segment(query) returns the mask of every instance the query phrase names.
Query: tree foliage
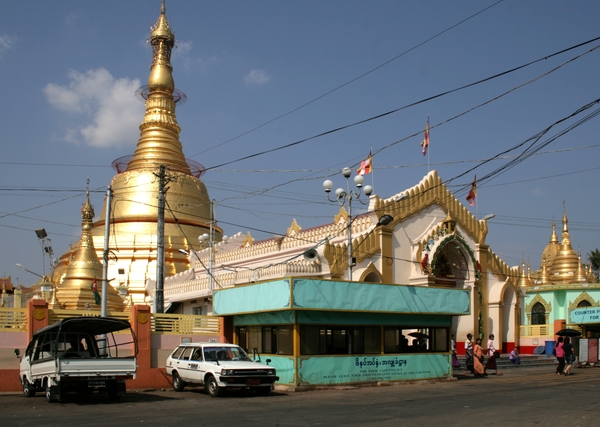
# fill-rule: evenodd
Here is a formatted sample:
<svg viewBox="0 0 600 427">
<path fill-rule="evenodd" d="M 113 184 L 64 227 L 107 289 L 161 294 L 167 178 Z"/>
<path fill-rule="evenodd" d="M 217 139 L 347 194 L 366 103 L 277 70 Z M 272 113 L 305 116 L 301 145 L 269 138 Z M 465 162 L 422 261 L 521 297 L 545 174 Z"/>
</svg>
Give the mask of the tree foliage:
<svg viewBox="0 0 600 427">
<path fill-rule="evenodd" d="M 596 276 L 598 278 L 600 274 L 600 251 L 599 249 L 595 249 L 588 253 L 588 261 L 589 261 Z"/>
</svg>

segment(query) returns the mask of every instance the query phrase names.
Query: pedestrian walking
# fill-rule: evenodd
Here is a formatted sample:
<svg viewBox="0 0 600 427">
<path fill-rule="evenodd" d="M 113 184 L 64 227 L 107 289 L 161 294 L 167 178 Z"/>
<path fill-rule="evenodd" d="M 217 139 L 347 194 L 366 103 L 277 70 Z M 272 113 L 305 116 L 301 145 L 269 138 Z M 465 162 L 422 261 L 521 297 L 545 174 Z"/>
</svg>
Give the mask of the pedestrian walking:
<svg viewBox="0 0 600 427">
<path fill-rule="evenodd" d="M 487 351 L 488 359 L 485 368 L 484 372 L 490 369 L 495 370 L 495 374 L 499 376 L 503 374 L 498 370 L 496 358 L 496 349 L 494 345 L 494 335 L 490 333 L 487 345 Z"/>
<path fill-rule="evenodd" d="M 473 347 L 472 334 L 468 333 L 470 334 L 467 334 L 467 339 L 464 344 L 466 359 L 466 368 L 465 373 L 470 372 L 470 373 L 474 373 L 474 368 Z"/>
<path fill-rule="evenodd" d="M 451 338 L 451 345 L 452 359 L 452 363 L 453 369 L 456 368 L 460 368 L 460 362 L 457 356 L 455 337 L 452 333 Z"/>
<path fill-rule="evenodd" d="M 571 370 L 573 366 L 574 358 L 573 345 L 571 344 L 570 337 L 565 337 L 564 340 L 563 345 L 565 364 L 564 375 L 571 375 Z"/>
<path fill-rule="evenodd" d="M 482 377 L 486 375 L 485 370 L 483 363 L 484 361 L 484 351 L 481 345 L 481 339 L 477 338 L 473 346 L 473 350 L 474 372 L 475 377 Z"/>
<path fill-rule="evenodd" d="M 557 341 L 555 347 L 555 355 L 558 361 L 558 365 L 556 369 L 556 374 L 559 375 L 564 375 L 565 360 L 564 353 L 563 342 L 563 338 L 564 337 L 560 336 Z"/>
</svg>

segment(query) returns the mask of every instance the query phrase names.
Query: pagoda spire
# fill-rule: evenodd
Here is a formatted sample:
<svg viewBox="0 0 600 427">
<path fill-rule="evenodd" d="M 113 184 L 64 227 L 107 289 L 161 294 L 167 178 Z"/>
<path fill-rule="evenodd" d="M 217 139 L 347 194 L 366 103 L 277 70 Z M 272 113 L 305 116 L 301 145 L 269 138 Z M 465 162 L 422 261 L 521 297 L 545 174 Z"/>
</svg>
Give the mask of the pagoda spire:
<svg viewBox="0 0 600 427">
<path fill-rule="evenodd" d="M 150 36 L 148 41 L 152 47 L 153 58 L 146 87 L 140 88 L 139 94 L 146 100 L 146 111 L 140 127 L 140 135 L 135 152 L 127 167 L 127 171 L 156 169 L 161 165 L 165 165 L 168 170 L 191 174 L 190 168 L 185 159 L 179 138 L 180 128 L 177 122 L 175 111 L 176 102 L 186 97 L 176 89 L 172 73 L 173 69 L 170 62 L 171 52 L 176 43 L 175 36 L 170 27 L 166 15 L 165 1 L 163 0 L 160 13 L 155 23 L 151 28 Z"/>
</svg>

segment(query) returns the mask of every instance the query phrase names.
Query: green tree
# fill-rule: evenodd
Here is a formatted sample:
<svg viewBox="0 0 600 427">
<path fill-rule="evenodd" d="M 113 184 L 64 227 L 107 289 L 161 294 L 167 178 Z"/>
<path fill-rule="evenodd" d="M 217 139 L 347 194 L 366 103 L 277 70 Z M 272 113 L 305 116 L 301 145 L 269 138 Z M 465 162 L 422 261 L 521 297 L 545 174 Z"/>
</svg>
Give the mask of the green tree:
<svg viewBox="0 0 600 427">
<path fill-rule="evenodd" d="M 599 278 L 600 272 L 600 251 L 599 249 L 595 249 L 588 253 L 588 260 L 590 263 L 595 274 L 597 279 Z"/>
</svg>

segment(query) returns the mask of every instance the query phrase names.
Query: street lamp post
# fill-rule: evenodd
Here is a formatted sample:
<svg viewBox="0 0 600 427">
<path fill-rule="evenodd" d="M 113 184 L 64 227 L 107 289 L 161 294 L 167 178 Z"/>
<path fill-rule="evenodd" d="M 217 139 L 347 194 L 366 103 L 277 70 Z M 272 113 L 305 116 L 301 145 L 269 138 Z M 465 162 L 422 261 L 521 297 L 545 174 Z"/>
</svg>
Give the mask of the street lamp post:
<svg viewBox="0 0 600 427">
<path fill-rule="evenodd" d="M 335 190 L 335 199 L 330 199 L 330 193 L 334 183 L 330 179 L 323 182 L 324 189 L 330 202 L 338 202 L 341 207 L 347 205 L 348 209 L 347 230 L 348 239 L 347 248 L 347 255 L 348 259 L 347 272 L 348 280 L 352 281 L 353 254 L 352 251 L 352 201 L 356 200 L 367 206 L 368 202 L 365 202 L 360 198 L 361 194 L 361 189 L 366 196 L 370 196 L 373 190 L 372 186 L 368 185 L 363 187 L 364 178 L 361 174 L 354 177 L 354 182 L 359 191 L 350 190 L 350 183 L 349 179 L 352 173 L 352 169 L 346 167 L 342 169 L 342 175 L 346 178 L 347 186 L 347 191 L 340 187 Z"/>
</svg>

